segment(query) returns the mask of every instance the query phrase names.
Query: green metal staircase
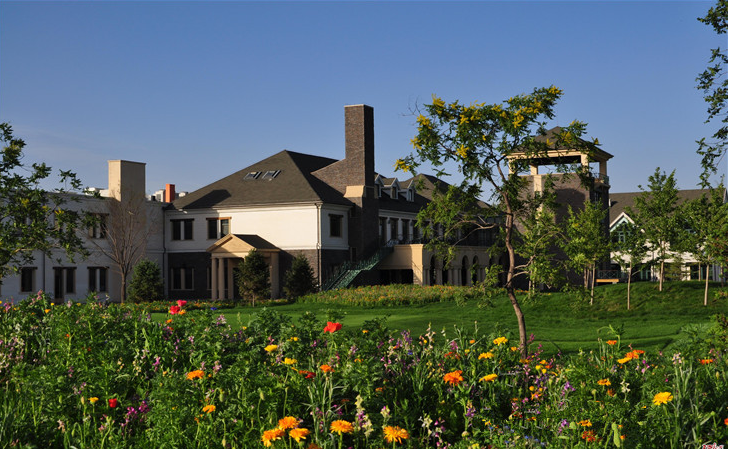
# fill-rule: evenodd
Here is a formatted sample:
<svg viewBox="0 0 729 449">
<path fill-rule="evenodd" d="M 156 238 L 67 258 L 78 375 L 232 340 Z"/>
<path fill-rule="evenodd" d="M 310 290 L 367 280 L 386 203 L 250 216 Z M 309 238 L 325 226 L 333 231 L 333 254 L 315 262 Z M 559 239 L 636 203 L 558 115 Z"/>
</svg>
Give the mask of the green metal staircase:
<svg viewBox="0 0 729 449">
<path fill-rule="evenodd" d="M 382 247 L 369 258 L 361 261 L 353 262 L 345 262 L 336 273 L 335 273 L 326 281 L 322 287 L 322 291 L 344 288 L 348 287 L 360 273 L 374 269 L 377 265 L 394 251 L 394 247 Z"/>
</svg>

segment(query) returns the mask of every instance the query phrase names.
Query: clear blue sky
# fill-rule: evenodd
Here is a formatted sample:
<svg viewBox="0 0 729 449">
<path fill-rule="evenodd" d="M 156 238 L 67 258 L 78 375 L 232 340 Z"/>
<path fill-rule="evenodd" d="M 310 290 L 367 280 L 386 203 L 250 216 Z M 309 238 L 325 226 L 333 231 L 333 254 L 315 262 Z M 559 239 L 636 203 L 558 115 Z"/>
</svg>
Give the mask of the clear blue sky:
<svg viewBox="0 0 729 449">
<path fill-rule="evenodd" d="M 608 167 L 613 192 L 637 191 L 658 166 L 668 171 L 675 169 L 679 188 L 696 188 L 700 168 L 694 140 L 714 133 L 716 126 L 704 125 L 707 110 L 694 79 L 706 66 L 712 48 L 726 45 L 726 38 L 697 21 L 714 2 L 577 2 L 196 2 L 0 2 L 0 121 L 12 123 L 16 135 L 27 141 L 26 162 L 44 161 L 55 168 L 73 169 L 88 186 L 107 187 L 107 159 L 123 159 L 146 162 L 148 193 L 174 182 L 179 190 L 192 191 L 284 149 L 340 159 L 344 157 L 343 105 L 364 103 L 375 107 L 376 169 L 385 176 L 407 177 L 394 171 L 393 161 L 411 152 L 410 142 L 416 130 L 411 108 L 428 101 L 434 93 L 449 101 L 496 103 L 537 87 L 555 85 L 564 90 L 553 126 L 577 119 L 588 122 L 588 137 L 598 137 L 603 149 L 615 155 Z"/>
</svg>

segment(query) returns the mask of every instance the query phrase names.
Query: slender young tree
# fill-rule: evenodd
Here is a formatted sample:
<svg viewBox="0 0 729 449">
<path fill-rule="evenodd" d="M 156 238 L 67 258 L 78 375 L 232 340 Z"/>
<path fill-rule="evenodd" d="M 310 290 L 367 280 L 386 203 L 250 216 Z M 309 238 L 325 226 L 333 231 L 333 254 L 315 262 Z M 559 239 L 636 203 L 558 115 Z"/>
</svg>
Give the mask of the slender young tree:
<svg viewBox="0 0 729 449">
<path fill-rule="evenodd" d="M 727 205 L 723 200 L 723 188 L 715 188 L 698 198 L 681 204 L 679 214 L 684 223 L 679 241 L 681 242 L 679 248 L 691 254 L 699 264 L 699 273 L 702 265 L 706 268 L 704 300 L 704 306 L 708 305 L 708 291 L 709 269 L 712 264 L 717 264 L 726 270 L 727 264 L 727 248 L 729 244 L 727 237 L 728 230 L 727 225 Z"/>
<path fill-rule="evenodd" d="M 590 305 L 594 302 L 595 275 L 597 264 L 608 257 L 610 248 L 608 237 L 603 230 L 603 221 L 607 212 L 597 204 L 589 201 L 585 203 L 584 209 L 574 212 L 570 205 L 569 210 L 569 216 L 565 224 L 565 237 L 563 248 L 569 259 L 569 264 L 576 270 L 583 272 L 583 288 L 590 291 Z"/>
<path fill-rule="evenodd" d="M 423 113 L 417 117 L 418 132 L 412 142 L 416 152 L 396 162 L 396 169 L 414 172 L 421 163 L 428 163 L 435 167 L 439 176 L 445 175 L 444 164 L 454 163 L 464 180 L 458 186 L 444 195 L 437 196 L 418 216 L 419 226 L 428 221 L 442 229 L 444 233 L 434 236 L 434 241 L 443 245 L 452 245 L 464 228 L 473 232 L 499 227 L 508 261 L 505 287 L 518 322 L 521 353 L 526 357 L 528 349 L 525 319 L 516 295 L 517 256 L 515 242 L 519 232 L 517 222 L 525 207 L 526 179 L 518 174 L 526 171 L 533 159 L 545 156 L 549 148 L 569 148 L 587 153 L 596 148 L 596 144 L 581 140 L 587 125 L 576 120 L 554 135 L 554 143 L 539 137 L 546 135 L 546 120 L 554 118 L 554 108 L 562 93 L 560 89 L 553 87 L 533 89 L 532 93 L 515 96 L 504 102 L 495 104 L 475 103 L 465 106 L 456 101 L 449 104 L 434 95 L 432 103 L 423 106 Z M 480 202 L 480 196 L 491 193 L 490 201 Z M 520 158 L 512 158 L 517 152 Z"/>
<path fill-rule="evenodd" d="M 555 213 L 549 208 L 528 213 L 520 223 L 521 233 L 519 239 L 515 241 L 515 250 L 524 262 L 516 267 L 517 271 L 526 273 L 529 280 L 529 292 L 530 296 L 534 295 L 538 286 L 544 284 L 551 287 L 561 281 L 560 268 L 563 264 L 558 257 L 556 250 L 559 245 L 560 229 L 556 221 Z"/>
<path fill-rule="evenodd" d="M 101 228 L 99 232 L 103 239 L 88 239 L 96 249 L 110 259 L 121 278 L 120 293 L 120 300 L 123 304 L 126 300 L 128 280 L 133 268 L 146 254 L 146 246 L 149 239 L 158 229 L 159 221 L 149 216 L 144 195 L 137 195 L 120 201 L 114 198 L 104 198 L 104 205 L 107 213 L 98 213 Z"/>
<path fill-rule="evenodd" d="M 264 258 L 260 253 L 253 248 L 239 264 L 237 276 L 237 282 L 240 295 L 245 299 L 249 299 L 254 307 L 256 300 L 270 296 L 270 280 L 269 267 Z"/>
<path fill-rule="evenodd" d="M 659 265 L 659 291 L 663 291 L 663 284 L 665 276 L 665 264 L 671 253 L 671 245 L 678 244 L 679 226 L 676 212 L 678 207 L 678 192 L 674 176 L 675 171 L 668 176 L 657 167 L 654 174 L 649 177 L 648 190 L 639 185 L 641 193 L 635 200 L 634 208 L 626 208 L 627 212 L 634 220 L 637 226 L 643 231 L 650 250 L 655 256 L 653 261 Z"/>
<path fill-rule="evenodd" d="M 58 260 L 54 255 L 54 250 L 62 249 L 69 261 L 73 262 L 75 256 L 87 257 L 88 252 L 84 245 L 84 240 L 75 231 L 79 226 L 84 228 L 93 224 L 93 217 L 69 207 L 74 200 L 74 196 L 67 193 L 82 191 L 81 183 L 73 172 L 60 170 L 60 185 L 67 185 L 71 189 L 61 188 L 50 191 L 43 189 L 40 184 L 50 177 L 52 172 L 51 168 L 42 163 L 35 163 L 29 166 L 22 163 L 25 142 L 13 135 L 12 127 L 7 123 L 1 123 L 0 128 L 0 140 L 3 144 L 2 153 L 0 160 L 0 284 L 3 277 L 15 272 L 24 265 L 34 263 L 34 250 Z"/>
<path fill-rule="evenodd" d="M 628 275 L 627 284 L 627 309 L 630 310 L 631 300 L 631 289 L 632 277 L 634 270 L 641 270 L 645 264 L 645 260 L 648 250 L 644 233 L 633 222 L 627 221 L 619 225 L 613 232 L 611 236 L 612 242 L 612 249 L 614 253 L 616 261 Z"/>
</svg>

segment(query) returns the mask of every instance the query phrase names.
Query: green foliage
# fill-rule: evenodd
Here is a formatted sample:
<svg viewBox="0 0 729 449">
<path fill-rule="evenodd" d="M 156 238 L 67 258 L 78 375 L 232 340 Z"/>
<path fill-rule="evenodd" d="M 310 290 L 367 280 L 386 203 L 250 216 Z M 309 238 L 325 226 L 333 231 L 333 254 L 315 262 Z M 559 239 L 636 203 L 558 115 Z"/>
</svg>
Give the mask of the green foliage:
<svg viewBox="0 0 729 449">
<path fill-rule="evenodd" d="M 137 303 L 142 302 L 161 301 L 164 297 L 164 287 L 159 266 L 154 262 L 147 259 L 141 259 L 134 267 L 133 272 L 128 291 L 128 298 L 133 302 Z"/>
<path fill-rule="evenodd" d="M 0 280 L 24 265 L 34 263 L 33 251 L 39 251 L 56 261 L 52 249 L 62 249 L 69 261 L 73 262 L 76 255 L 84 257 L 88 255 L 84 242 L 77 232 L 79 228 L 83 229 L 93 224 L 93 218 L 66 207 L 70 197 L 67 193 L 81 190 L 81 183 L 73 172 L 60 170 L 60 184 L 70 186 L 71 191 L 60 188 L 52 192 L 44 190 L 39 184 L 51 175 L 51 168 L 42 163 L 34 163 L 29 167 L 22 163 L 25 141 L 13 136 L 12 127 L 8 124 L 3 122 L 0 126 L 0 139 L 3 144 L 0 166 Z"/>
<path fill-rule="evenodd" d="M 641 193 L 635 200 L 635 209 L 629 208 L 625 210 L 643 232 L 650 250 L 655 254 L 654 262 L 660 264 L 659 289 L 663 288 L 665 262 L 670 258 L 670 247 L 678 244 L 680 224 L 677 213 L 678 207 L 678 192 L 674 176 L 675 171 L 668 176 L 657 167 L 655 173 L 649 177 L 648 191 L 640 184 Z"/>
<path fill-rule="evenodd" d="M 703 169 L 701 176 L 701 187 L 709 187 L 709 176 L 717 172 L 719 159 L 726 154 L 727 148 L 727 56 L 726 49 L 719 47 L 711 50 L 711 56 L 708 67 L 696 78 L 697 84 L 696 88 L 704 92 L 704 99 L 708 106 L 706 123 L 717 117 L 721 118 L 722 124 L 712 136 L 713 141 L 707 141 L 705 137 L 696 142 L 700 145 L 696 153 L 702 156 L 701 164 Z M 697 19 L 707 25 L 711 26 L 718 35 L 727 34 L 727 0 L 717 0 L 716 5 L 708 10 L 706 17 Z"/>
<path fill-rule="evenodd" d="M 625 221 L 619 225 L 613 232 L 611 236 L 611 247 L 615 257 L 612 259 L 617 261 L 623 271 L 627 272 L 627 308 L 630 309 L 630 293 L 632 282 L 632 276 L 635 270 L 640 271 L 645 265 L 644 260 L 648 250 L 645 235 L 640 228 L 630 221 Z"/>
<path fill-rule="evenodd" d="M 247 255 L 239 264 L 237 274 L 237 284 L 240 295 L 246 300 L 250 301 L 254 307 L 256 300 L 267 299 L 270 295 L 270 276 L 269 267 L 264 258 L 260 253 L 253 249 Z"/>
<path fill-rule="evenodd" d="M 292 300 L 305 295 L 316 292 L 317 288 L 317 282 L 312 268 L 307 258 L 303 255 L 299 255 L 293 259 L 291 268 L 287 271 L 284 277 L 284 291 L 287 298 Z"/>
<path fill-rule="evenodd" d="M 446 174 L 441 167 L 448 162 L 456 164 L 463 181 L 442 195 L 434 194 L 432 203 L 418 214 L 418 225 L 422 230 L 425 223 L 431 223 L 438 231 L 430 245 L 452 256 L 454 252 L 446 247 L 453 245 L 460 235 L 480 230 L 500 230 L 509 263 L 505 284 L 520 327 L 520 342 L 522 351 L 526 351 L 527 338 L 523 315 L 514 292 L 514 279 L 517 274 L 516 258 L 514 244 L 517 239 L 519 218 L 530 211 L 538 210 L 548 197 L 526 193 L 527 181 L 520 173 L 528 169 L 534 160 L 546 156 L 551 148 L 565 148 L 586 153 L 597 150 L 597 141 L 589 142 L 582 139 L 587 125 L 577 121 L 557 130 L 550 138 L 546 138 L 546 121 L 554 118 L 554 108 L 563 91 L 554 86 L 546 88 L 536 88 L 529 94 L 519 95 L 497 104 L 473 103 L 467 106 L 455 101 L 449 104 L 434 95 L 432 103 L 423 106 L 423 113 L 417 117 L 418 131 L 412 143 L 417 153 L 396 161 L 396 169 L 414 172 L 421 163 L 428 163 L 437 169 L 439 177 Z M 487 191 L 492 194 L 488 201 L 482 202 L 479 198 Z"/>
<path fill-rule="evenodd" d="M 538 350 L 524 357 L 512 349 L 512 336 L 498 326 L 466 325 L 438 333 L 429 328 L 420 333 L 389 332 L 383 321 L 375 319 L 330 333 L 324 331 L 325 323 L 310 312 L 295 321 L 268 308 L 260 311 L 242 328 L 230 326 L 224 316 L 201 310 L 166 315 L 162 321 L 150 320 L 147 306 L 86 304 L 54 307 L 45 295 L 35 295 L 20 304 L 0 308 L 0 442 L 8 447 L 145 448 L 174 447 L 262 447 L 263 432 L 279 427 L 279 420 L 290 415 L 309 433 L 304 445 L 297 444 L 290 433 L 283 431 L 271 447 L 303 447 L 313 442 L 321 448 L 352 447 L 367 449 L 389 447 L 382 429 L 386 425 L 399 426 L 409 433 L 396 448 L 449 447 L 456 449 L 479 447 L 609 447 L 617 440 L 622 448 L 697 447 L 707 441 L 726 444 L 725 414 L 727 407 L 726 343 L 714 338 L 711 329 L 691 329 L 684 346 L 659 352 L 637 345 L 629 346 L 621 330 L 589 338 L 595 349 L 566 356 L 548 356 Z M 353 432 L 338 435 L 329 428 L 337 418 L 353 423 Z"/>
<path fill-rule="evenodd" d="M 565 224 L 565 239 L 562 247 L 569 258 L 569 263 L 574 269 L 583 272 L 584 289 L 594 290 L 596 264 L 606 258 L 610 251 L 609 239 L 604 230 L 604 221 L 607 211 L 598 204 L 588 200 L 582 210 L 575 213 L 570 205 L 569 210 L 569 216 Z M 593 295 L 591 294 L 591 305 L 593 302 Z"/>
</svg>

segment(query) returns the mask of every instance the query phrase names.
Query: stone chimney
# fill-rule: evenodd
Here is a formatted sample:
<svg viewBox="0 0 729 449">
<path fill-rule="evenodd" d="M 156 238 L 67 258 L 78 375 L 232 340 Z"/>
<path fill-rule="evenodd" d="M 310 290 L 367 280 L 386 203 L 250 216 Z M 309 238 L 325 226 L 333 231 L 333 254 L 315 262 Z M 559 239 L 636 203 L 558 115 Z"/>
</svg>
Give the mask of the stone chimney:
<svg viewBox="0 0 729 449">
<path fill-rule="evenodd" d="M 117 199 L 119 202 L 130 200 L 135 197 L 144 197 L 146 189 L 145 178 L 145 163 L 136 162 L 121 160 L 110 160 L 108 163 L 108 188 L 110 197 Z"/>
<path fill-rule="evenodd" d="M 164 201 L 169 203 L 174 201 L 176 198 L 175 189 L 175 185 L 173 184 L 166 184 L 165 188 Z"/>
</svg>

